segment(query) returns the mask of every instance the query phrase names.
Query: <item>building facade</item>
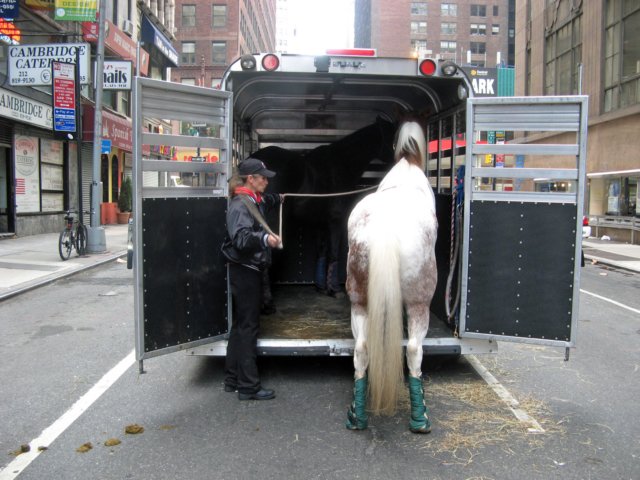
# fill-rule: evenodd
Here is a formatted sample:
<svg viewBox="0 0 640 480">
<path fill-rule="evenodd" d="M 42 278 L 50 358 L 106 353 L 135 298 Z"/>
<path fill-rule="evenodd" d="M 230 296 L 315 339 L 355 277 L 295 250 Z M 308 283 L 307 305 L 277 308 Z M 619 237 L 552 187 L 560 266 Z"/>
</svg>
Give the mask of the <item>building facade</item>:
<svg viewBox="0 0 640 480">
<path fill-rule="evenodd" d="M 174 45 L 179 54 L 179 68 L 172 69 L 171 80 L 180 83 L 217 88 L 225 70 L 228 65 L 244 53 L 267 52 L 275 50 L 276 22 L 276 0 L 214 0 L 213 2 L 204 0 L 176 0 L 176 39 Z"/>
<path fill-rule="evenodd" d="M 473 65 L 479 67 L 494 67 L 514 64 L 514 19 L 515 9 L 513 0 L 457 0 L 453 1 L 428 0 L 420 1 L 398 0 L 355 0 L 355 47 L 376 49 L 378 56 L 401 57 L 430 57 L 452 60 L 461 65 Z"/>
<path fill-rule="evenodd" d="M 0 23 L 0 175 L 0 234 L 21 236 L 62 230 L 64 210 L 84 211 L 89 210 L 93 169 L 95 94 L 94 66 L 98 34 L 98 21 L 64 20 L 54 11 L 54 2 L 27 0 L 15 4 L 15 12 L 4 11 Z M 177 54 L 171 45 L 173 28 L 173 0 L 143 0 L 136 2 L 118 0 L 105 3 L 105 62 L 131 62 L 131 73 L 165 79 L 167 67 L 177 65 Z M 50 58 L 41 55 L 37 46 L 58 47 L 64 51 L 66 44 L 75 44 L 82 53 L 81 64 L 86 64 L 86 79 L 80 87 L 80 110 L 77 114 L 77 137 L 71 141 L 53 132 L 52 83 L 33 79 L 33 85 L 25 86 L 17 81 L 23 73 L 28 76 L 34 73 L 14 71 L 16 63 L 10 63 L 10 52 L 33 55 L 34 64 L 43 64 Z M 115 208 L 123 176 L 131 174 L 132 152 L 131 91 L 120 88 L 104 90 L 101 108 L 102 118 L 102 154 L 100 159 L 101 183 L 101 220 L 105 223 L 115 223 Z M 89 216 L 84 214 L 84 222 L 89 223 Z"/>
<path fill-rule="evenodd" d="M 638 180 L 640 176 L 640 98 L 640 2 L 620 0 L 585 1 L 581 0 L 524 0 L 517 3 L 516 42 L 516 95 L 557 95 L 582 93 L 589 96 L 589 121 L 585 209 L 601 235 L 605 233 L 618 240 L 639 242 Z"/>
</svg>

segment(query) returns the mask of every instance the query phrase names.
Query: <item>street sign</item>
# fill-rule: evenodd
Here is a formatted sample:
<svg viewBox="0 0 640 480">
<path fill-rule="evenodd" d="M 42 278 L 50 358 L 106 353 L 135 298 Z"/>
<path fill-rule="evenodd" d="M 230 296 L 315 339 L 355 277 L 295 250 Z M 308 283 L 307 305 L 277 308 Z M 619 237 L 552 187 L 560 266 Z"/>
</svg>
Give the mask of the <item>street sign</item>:
<svg viewBox="0 0 640 480">
<path fill-rule="evenodd" d="M 205 157 L 201 156 L 193 156 L 191 159 L 192 162 L 205 162 Z"/>
<path fill-rule="evenodd" d="M 55 61 L 52 62 L 53 92 L 53 127 L 54 133 L 59 133 L 68 134 L 68 139 L 74 139 L 77 130 L 76 99 L 76 85 L 75 64 Z"/>
<path fill-rule="evenodd" d="M 111 152 L 112 146 L 112 141 L 109 139 L 102 139 L 101 144 L 101 153 L 104 154 L 108 154 Z"/>
</svg>

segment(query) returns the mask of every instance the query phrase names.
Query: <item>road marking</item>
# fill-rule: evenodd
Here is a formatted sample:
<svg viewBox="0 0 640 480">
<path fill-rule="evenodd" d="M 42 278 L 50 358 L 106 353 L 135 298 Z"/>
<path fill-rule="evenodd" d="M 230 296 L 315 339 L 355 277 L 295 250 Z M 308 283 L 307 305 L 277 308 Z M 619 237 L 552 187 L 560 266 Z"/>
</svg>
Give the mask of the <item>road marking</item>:
<svg viewBox="0 0 640 480">
<path fill-rule="evenodd" d="M 52 424 L 43 431 L 40 436 L 34 439 L 29 443 L 30 451 L 19 455 L 0 472 L 0 480 L 13 480 L 34 460 L 42 453 L 38 448 L 41 447 L 49 447 L 58 436 L 60 435 L 71 425 L 122 376 L 135 361 L 135 352 L 133 349 L 130 353 L 108 372 L 68 410 Z"/>
<path fill-rule="evenodd" d="M 590 295 L 594 297 L 613 304 L 620 307 L 636 313 L 640 314 L 640 310 L 628 306 L 606 297 L 601 296 L 597 294 L 581 289 L 580 288 L 580 292 Z"/>
<path fill-rule="evenodd" d="M 492 389 L 503 401 L 508 407 L 519 421 L 527 425 L 527 431 L 530 433 L 545 433 L 545 431 L 538 422 L 521 408 L 519 403 L 511 394 L 489 371 L 477 358 L 475 355 L 466 355 L 465 358 Z"/>
</svg>

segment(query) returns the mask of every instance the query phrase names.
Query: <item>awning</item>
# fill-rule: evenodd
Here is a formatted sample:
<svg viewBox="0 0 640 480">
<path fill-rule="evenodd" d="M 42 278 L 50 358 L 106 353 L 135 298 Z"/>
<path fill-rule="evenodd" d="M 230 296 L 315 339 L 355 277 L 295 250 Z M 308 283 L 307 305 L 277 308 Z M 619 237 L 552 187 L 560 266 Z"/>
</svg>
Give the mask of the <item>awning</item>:
<svg viewBox="0 0 640 480">
<path fill-rule="evenodd" d="M 111 140 L 113 146 L 128 152 L 132 152 L 132 123 L 130 119 L 119 116 L 102 109 L 102 139 Z M 83 105 L 84 116 L 83 117 L 83 140 L 88 142 L 94 140 L 94 123 L 95 107 L 92 105 Z"/>
<path fill-rule="evenodd" d="M 587 173 L 587 177 L 591 178 L 595 177 L 616 176 L 633 176 L 640 175 L 640 169 L 633 169 L 629 170 L 623 170 L 615 171 L 599 172 Z"/>
<path fill-rule="evenodd" d="M 155 46 L 162 55 L 166 57 L 173 66 L 178 66 L 178 54 L 171 43 L 159 29 L 145 16 L 143 15 L 141 27 L 141 39 L 145 42 L 145 46 L 150 45 Z"/>
</svg>

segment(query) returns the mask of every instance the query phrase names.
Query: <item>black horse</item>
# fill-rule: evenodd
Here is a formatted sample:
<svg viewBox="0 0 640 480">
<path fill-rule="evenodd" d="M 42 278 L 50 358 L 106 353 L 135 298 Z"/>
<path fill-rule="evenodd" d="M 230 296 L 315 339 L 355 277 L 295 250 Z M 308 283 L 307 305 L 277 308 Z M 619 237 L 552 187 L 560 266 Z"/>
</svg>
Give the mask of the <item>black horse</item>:
<svg viewBox="0 0 640 480">
<path fill-rule="evenodd" d="M 330 194 L 354 191 L 362 186 L 361 178 L 372 162 L 377 160 L 383 163 L 385 171 L 391 166 L 393 158 L 393 140 L 395 132 L 395 124 L 379 118 L 375 122 L 331 144 L 324 145 L 301 154 L 277 147 L 267 147 L 253 153 L 252 157 L 262 159 L 268 167 L 278 173 L 269 189 L 281 193 L 320 194 Z M 348 214 L 359 197 L 351 195 L 328 197 L 293 197 L 287 200 L 288 220 L 304 226 L 316 238 L 316 268 L 314 282 L 318 289 L 332 296 L 342 292 L 338 272 L 338 261 L 341 250 L 346 244 L 346 226 Z"/>
</svg>

